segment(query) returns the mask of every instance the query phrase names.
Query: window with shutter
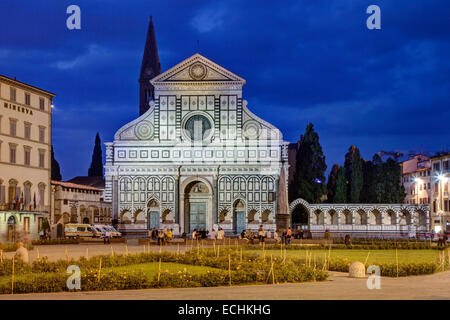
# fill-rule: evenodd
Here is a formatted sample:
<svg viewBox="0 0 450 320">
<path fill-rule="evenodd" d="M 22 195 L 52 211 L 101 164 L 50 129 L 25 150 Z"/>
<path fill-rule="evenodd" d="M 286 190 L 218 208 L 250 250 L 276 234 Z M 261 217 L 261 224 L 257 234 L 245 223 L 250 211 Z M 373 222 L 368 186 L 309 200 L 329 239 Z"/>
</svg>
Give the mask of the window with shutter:
<svg viewBox="0 0 450 320">
<path fill-rule="evenodd" d="M 0 186 L 0 203 L 4 204 L 5 202 L 6 204 L 6 186 L 2 186 L 4 185 Z"/>
<path fill-rule="evenodd" d="M 39 205 L 42 206 L 44 205 L 45 194 L 45 190 L 44 189 L 40 189 L 39 192 Z"/>
</svg>

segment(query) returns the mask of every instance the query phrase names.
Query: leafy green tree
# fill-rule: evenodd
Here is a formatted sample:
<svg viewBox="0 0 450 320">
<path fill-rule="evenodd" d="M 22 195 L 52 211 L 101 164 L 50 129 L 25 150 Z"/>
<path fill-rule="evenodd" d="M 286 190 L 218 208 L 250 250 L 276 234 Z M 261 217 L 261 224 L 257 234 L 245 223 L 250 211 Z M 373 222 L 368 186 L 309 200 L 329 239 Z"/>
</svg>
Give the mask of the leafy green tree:
<svg viewBox="0 0 450 320">
<path fill-rule="evenodd" d="M 95 138 L 95 144 L 93 152 L 92 159 L 90 167 L 88 171 L 88 176 L 99 176 L 103 177 L 103 165 L 102 152 L 101 143 L 98 131 Z"/>
<path fill-rule="evenodd" d="M 55 158 L 54 153 L 54 149 L 52 144 L 51 149 L 51 180 L 60 181 L 62 180 L 62 176 L 60 172 L 60 168 L 59 164 Z"/>
<path fill-rule="evenodd" d="M 302 136 L 296 159 L 296 171 L 294 177 L 294 181 L 293 185 L 297 196 L 302 198 L 311 203 L 317 203 L 321 201 L 322 196 L 326 193 L 325 174 L 326 168 L 325 157 L 323 154 L 322 148 L 319 142 L 319 136 L 314 130 L 313 124 L 309 123 L 306 128 L 304 136 Z"/>
<path fill-rule="evenodd" d="M 44 231 L 46 230 L 50 231 L 50 225 L 47 219 L 48 218 L 43 218 L 39 232 L 40 231 Z"/>
<path fill-rule="evenodd" d="M 337 174 L 336 180 L 335 189 L 333 200 L 333 203 L 347 203 L 347 183 L 345 174 L 345 170 L 343 167 L 339 167 Z"/>
</svg>

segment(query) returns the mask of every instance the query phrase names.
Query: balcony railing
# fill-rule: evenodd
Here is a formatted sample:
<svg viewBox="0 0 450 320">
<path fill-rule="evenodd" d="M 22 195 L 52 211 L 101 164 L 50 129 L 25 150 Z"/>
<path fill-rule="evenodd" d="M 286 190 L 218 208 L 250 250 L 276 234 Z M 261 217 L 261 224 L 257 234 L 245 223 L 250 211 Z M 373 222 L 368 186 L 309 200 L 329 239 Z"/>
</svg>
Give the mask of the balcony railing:
<svg viewBox="0 0 450 320">
<path fill-rule="evenodd" d="M 35 208 L 33 204 L 31 204 L 27 205 L 15 203 L 0 203 L 0 211 L 12 211 L 31 212 L 42 213 L 46 213 L 50 212 L 50 208 L 49 206 L 45 206 L 37 205 Z"/>
</svg>

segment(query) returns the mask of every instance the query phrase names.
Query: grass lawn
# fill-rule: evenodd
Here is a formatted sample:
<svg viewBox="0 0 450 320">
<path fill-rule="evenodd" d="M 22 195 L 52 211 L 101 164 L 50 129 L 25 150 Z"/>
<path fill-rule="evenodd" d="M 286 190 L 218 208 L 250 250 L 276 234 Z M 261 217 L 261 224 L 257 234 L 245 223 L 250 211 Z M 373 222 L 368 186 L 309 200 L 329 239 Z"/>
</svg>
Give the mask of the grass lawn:
<svg viewBox="0 0 450 320">
<path fill-rule="evenodd" d="M 176 263 L 162 262 L 161 265 L 161 272 L 179 273 L 179 271 L 183 272 L 185 270 L 192 274 L 202 274 L 208 271 L 216 271 L 221 270 L 216 268 L 201 266 L 189 265 Z M 108 271 L 113 270 L 117 272 L 124 272 L 141 271 L 145 273 L 150 277 L 152 277 L 158 273 L 158 262 L 153 262 L 151 263 L 139 264 L 116 267 L 106 268 L 103 270 Z"/>
<path fill-rule="evenodd" d="M 144 272 L 149 279 L 153 278 L 158 272 L 158 262 L 153 262 L 151 263 L 140 264 L 117 267 L 103 268 L 102 272 L 112 271 L 113 270 L 117 272 L 125 272 L 130 273 L 134 271 L 140 271 Z M 208 271 L 216 271 L 221 270 L 215 268 L 209 267 L 189 265 L 174 263 L 169 263 L 161 262 L 161 272 L 165 272 L 176 273 L 179 271 L 183 272 L 185 270 L 192 274 L 202 274 Z M 37 278 L 42 274 L 36 273 L 21 275 L 16 275 L 15 278 L 17 280 L 21 280 L 27 278 Z M 11 284 L 11 276 L 0 276 L 0 286 L 7 284 Z M 67 277 L 69 276 L 64 273 Z"/>
<path fill-rule="evenodd" d="M 398 257 L 399 263 L 424 262 L 435 262 L 440 252 L 436 250 L 398 250 Z M 338 249 L 335 250 L 331 249 L 331 258 L 346 259 L 350 262 L 359 261 L 364 263 L 370 250 Z M 368 260 L 368 263 L 373 263 L 377 262 L 382 263 L 396 263 L 396 250 L 371 250 Z M 305 259 L 307 250 L 291 250 L 287 249 L 286 254 L 287 258 L 294 258 Z M 326 254 L 328 256 L 328 250 L 308 250 L 308 254 L 311 255 L 313 260 L 315 256 L 318 261 L 323 260 Z M 275 257 L 281 254 L 280 250 L 266 250 L 266 256 L 270 256 L 271 253 Z M 262 255 L 262 250 L 248 250 L 249 253 L 256 253 Z"/>
</svg>

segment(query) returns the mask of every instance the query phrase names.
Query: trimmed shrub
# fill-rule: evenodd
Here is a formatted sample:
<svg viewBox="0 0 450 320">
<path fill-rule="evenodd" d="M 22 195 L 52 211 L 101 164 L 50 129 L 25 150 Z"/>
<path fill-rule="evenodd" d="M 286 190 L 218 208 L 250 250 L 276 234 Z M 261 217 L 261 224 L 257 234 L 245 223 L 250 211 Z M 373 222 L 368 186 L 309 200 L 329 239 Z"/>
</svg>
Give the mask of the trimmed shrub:
<svg viewBox="0 0 450 320">
<path fill-rule="evenodd" d="M 12 252 L 16 251 L 18 247 L 17 244 L 18 243 L 14 243 L 4 244 L 0 243 L 0 250 L 2 250 L 4 252 Z M 33 250 L 33 248 L 34 248 L 32 244 L 24 242 L 24 247 L 29 250 Z"/>
<path fill-rule="evenodd" d="M 33 240 L 32 243 L 34 245 L 52 245 L 71 244 L 79 244 L 80 242 L 80 240 L 74 239 L 54 239 L 50 240 Z"/>
</svg>

